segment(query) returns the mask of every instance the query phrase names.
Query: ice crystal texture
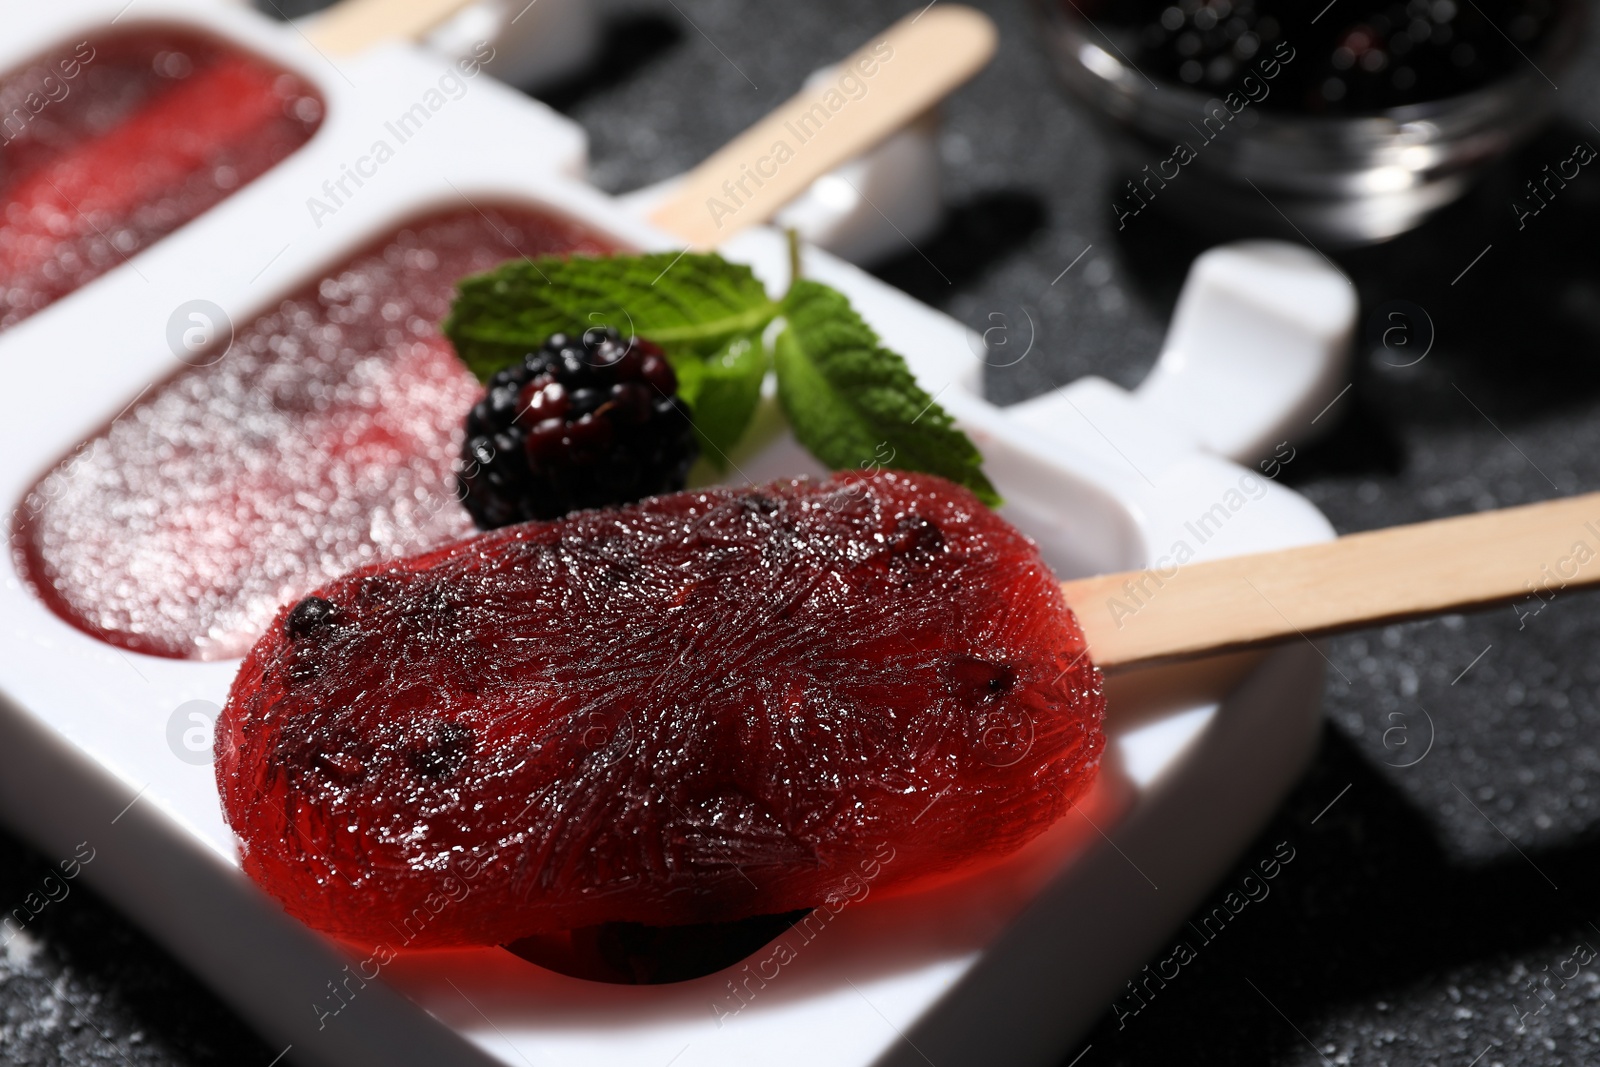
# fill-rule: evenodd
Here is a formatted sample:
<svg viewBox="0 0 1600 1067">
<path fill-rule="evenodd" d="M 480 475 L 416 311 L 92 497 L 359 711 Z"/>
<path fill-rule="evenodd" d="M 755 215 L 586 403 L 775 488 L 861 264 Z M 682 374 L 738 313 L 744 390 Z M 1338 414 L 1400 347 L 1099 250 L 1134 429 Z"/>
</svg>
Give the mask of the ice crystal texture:
<svg viewBox="0 0 1600 1067">
<path fill-rule="evenodd" d="M 19 512 L 16 540 L 21 567 L 50 606 L 68 621 L 124 649 L 174 657 L 223 658 L 244 655 L 282 604 L 352 567 L 430 548 L 467 534 L 473 524 L 455 496 L 453 471 L 464 417 L 482 391 L 437 330 L 459 278 L 521 255 L 610 249 L 574 223 L 535 211 L 468 208 L 417 221 L 391 234 L 241 329 L 226 353 L 158 384 L 100 434 L 83 444 L 33 488 Z"/>
</svg>

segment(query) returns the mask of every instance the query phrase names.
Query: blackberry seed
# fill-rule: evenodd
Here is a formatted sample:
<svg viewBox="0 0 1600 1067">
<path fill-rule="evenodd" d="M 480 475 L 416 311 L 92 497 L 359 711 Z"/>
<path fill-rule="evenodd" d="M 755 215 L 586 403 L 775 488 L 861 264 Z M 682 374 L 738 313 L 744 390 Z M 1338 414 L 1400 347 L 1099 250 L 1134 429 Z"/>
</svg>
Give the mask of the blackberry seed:
<svg viewBox="0 0 1600 1067">
<path fill-rule="evenodd" d="M 307 637 L 332 625 L 337 615 L 337 609 L 331 602 L 316 596 L 307 596 L 298 602 L 286 617 L 284 624 L 285 633 L 291 639 L 299 639 Z"/>
</svg>

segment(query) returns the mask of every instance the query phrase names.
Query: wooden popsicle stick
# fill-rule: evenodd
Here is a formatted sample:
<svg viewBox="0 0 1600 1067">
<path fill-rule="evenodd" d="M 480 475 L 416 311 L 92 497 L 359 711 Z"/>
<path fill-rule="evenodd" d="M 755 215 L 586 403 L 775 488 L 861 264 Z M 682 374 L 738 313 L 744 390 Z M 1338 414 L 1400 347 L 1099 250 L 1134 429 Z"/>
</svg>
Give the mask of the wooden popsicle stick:
<svg viewBox="0 0 1600 1067">
<path fill-rule="evenodd" d="M 764 222 L 821 176 L 872 147 L 922 113 L 983 68 L 995 51 L 997 33 L 990 18 L 966 6 L 939 4 L 900 21 L 839 64 L 833 77 L 817 88 L 803 90 L 695 168 L 652 214 L 652 222 L 701 248 L 717 244 L 746 227 Z"/>
<path fill-rule="evenodd" d="M 474 0 L 343 0 L 317 18 L 306 30 L 306 35 L 317 48 L 330 53 L 347 55 L 357 53 L 386 40 L 418 40 L 469 4 Z"/>
<path fill-rule="evenodd" d="M 1539 597 L 1541 602 L 1560 590 L 1600 584 L 1600 492 L 1531 505 L 1351 535 L 1327 543 L 1168 568 L 1100 576 L 1062 583 L 1063 594 L 1084 628 L 1092 660 L 1107 671 L 1253 648 L 1351 629 Z"/>
</svg>

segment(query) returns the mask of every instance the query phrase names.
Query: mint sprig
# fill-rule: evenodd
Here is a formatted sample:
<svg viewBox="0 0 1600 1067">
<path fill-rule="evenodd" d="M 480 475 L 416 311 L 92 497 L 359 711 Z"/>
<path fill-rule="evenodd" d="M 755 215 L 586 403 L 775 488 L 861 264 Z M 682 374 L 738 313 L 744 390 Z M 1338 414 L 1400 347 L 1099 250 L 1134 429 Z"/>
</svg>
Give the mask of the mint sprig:
<svg viewBox="0 0 1600 1067">
<path fill-rule="evenodd" d="M 981 454 L 950 417 L 916 382 L 903 357 L 886 348 L 839 291 L 812 280 L 796 279 L 785 298 L 775 302 L 747 266 L 726 262 L 718 254 L 655 254 L 600 257 L 550 257 L 513 262 L 463 281 L 443 329 L 461 358 L 482 381 L 518 361 L 556 332 L 573 334 L 608 325 L 624 335 L 645 337 L 664 347 L 679 376 L 679 393 L 689 405 L 707 458 L 720 467 L 748 429 L 760 403 L 761 387 L 769 368 L 776 371 L 779 401 L 799 442 L 831 469 L 861 469 L 883 466 L 937 474 L 966 487 L 991 506 L 1001 501 L 981 468 Z M 781 316 L 783 326 L 769 348 L 767 328 Z"/>
</svg>

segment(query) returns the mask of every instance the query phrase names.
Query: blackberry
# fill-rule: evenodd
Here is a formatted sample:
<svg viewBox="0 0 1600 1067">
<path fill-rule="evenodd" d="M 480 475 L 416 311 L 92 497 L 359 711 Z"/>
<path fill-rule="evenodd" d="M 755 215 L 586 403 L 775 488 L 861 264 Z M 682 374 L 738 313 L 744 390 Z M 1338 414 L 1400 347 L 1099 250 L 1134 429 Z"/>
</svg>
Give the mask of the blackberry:
<svg viewBox="0 0 1600 1067">
<path fill-rule="evenodd" d="M 643 339 L 622 340 L 616 330 L 596 328 L 577 338 L 557 333 L 519 363 L 498 372 L 489 380 L 485 397 L 468 413 L 457 494 L 481 530 L 537 519 L 556 519 L 574 510 L 623 504 L 682 488 L 698 449 L 687 404 L 677 394 L 677 379 L 660 347 Z"/>
</svg>

